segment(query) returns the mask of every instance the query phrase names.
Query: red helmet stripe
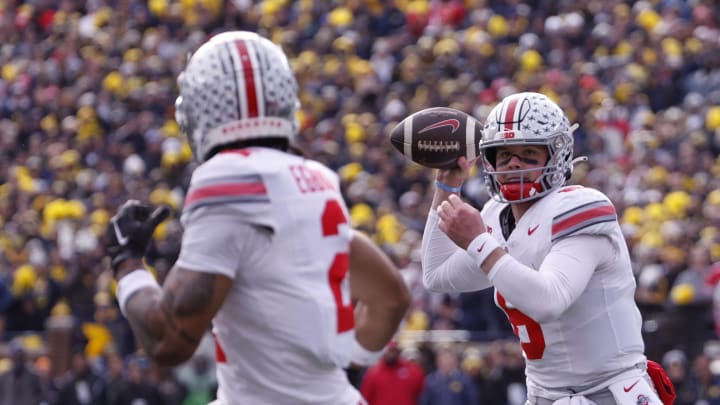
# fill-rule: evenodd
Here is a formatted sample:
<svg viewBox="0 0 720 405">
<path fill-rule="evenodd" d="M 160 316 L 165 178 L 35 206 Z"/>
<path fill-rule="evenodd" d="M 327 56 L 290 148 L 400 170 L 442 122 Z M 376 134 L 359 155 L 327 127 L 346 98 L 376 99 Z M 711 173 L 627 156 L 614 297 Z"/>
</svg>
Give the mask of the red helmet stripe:
<svg viewBox="0 0 720 405">
<path fill-rule="evenodd" d="M 510 98 L 507 103 L 506 110 L 504 118 L 504 131 L 513 131 L 513 125 L 516 120 L 515 115 L 518 103 L 522 97 L 516 96 Z"/>
<path fill-rule="evenodd" d="M 255 78 L 255 72 L 253 68 L 253 62 L 245 40 L 240 40 L 235 42 L 239 56 L 240 61 L 242 65 L 242 70 L 244 74 L 245 87 L 248 112 L 248 117 L 258 117 L 258 95 Z"/>
</svg>

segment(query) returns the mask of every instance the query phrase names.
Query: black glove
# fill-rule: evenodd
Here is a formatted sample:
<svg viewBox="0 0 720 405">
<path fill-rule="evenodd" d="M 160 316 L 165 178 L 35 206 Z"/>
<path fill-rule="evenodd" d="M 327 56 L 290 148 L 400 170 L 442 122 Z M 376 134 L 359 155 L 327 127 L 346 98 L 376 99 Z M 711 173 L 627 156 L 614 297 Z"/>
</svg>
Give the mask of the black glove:
<svg viewBox="0 0 720 405">
<path fill-rule="evenodd" d="M 116 215 L 112 217 L 107 227 L 105 247 L 107 255 L 110 257 L 113 270 L 117 272 L 117 266 L 123 261 L 130 258 L 136 258 L 141 259 L 145 254 L 155 228 L 170 215 L 170 209 L 165 206 L 154 207 L 150 205 L 141 203 L 136 200 L 130 200 L 121 206 Z"/>
</svg>

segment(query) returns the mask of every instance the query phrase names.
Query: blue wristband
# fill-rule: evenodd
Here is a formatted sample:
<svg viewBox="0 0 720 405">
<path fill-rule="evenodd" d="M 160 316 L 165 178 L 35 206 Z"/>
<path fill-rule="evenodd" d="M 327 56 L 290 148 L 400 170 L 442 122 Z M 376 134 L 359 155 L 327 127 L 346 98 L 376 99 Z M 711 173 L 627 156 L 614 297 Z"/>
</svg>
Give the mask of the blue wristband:
<svg viewBox="0 0 720 405">
<path fill-rule="evenodd" d="M 440 180 L 435 180 L 435 185 L 442 190 L 452 193 L 460 193 L 461 191 L 461 187 L 452 187 L 445 184 L 439 181 Z"/>
</svg>

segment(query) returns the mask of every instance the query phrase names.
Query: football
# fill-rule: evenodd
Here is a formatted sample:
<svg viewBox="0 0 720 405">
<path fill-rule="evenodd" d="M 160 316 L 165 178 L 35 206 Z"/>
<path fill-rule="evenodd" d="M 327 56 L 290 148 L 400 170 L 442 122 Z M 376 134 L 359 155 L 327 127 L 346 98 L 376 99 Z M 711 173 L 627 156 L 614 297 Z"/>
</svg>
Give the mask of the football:
<svg viewBox="0 0 720 405">
<path fill-rule="evenodd" d="M 432 107 L 417 112 L 405 118 L 393 128 L 390 134 L 390 139 L 392 146 L 410 160 L 427 168 L 451 169 L 457 166 L 457 157 L 464 156 L 470 161 L 478 156 L 481 137 L 482 126 L 475 118 L 461 111 L 452 108 L 442 107 Z"/>
</svg>

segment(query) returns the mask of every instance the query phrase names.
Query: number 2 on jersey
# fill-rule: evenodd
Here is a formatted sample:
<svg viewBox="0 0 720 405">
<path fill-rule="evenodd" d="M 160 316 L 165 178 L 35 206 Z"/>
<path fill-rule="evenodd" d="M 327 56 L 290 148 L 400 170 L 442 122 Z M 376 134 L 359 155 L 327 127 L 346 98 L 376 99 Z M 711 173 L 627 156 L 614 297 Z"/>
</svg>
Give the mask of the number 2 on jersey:
<svg viewBox="0 0 720 405">
<path fill-rule="evenodd" d="M 354 327 L 354 308 L 352 302 L 348 299 L 347 305 L 343 301 L 342 290 L 341 286 L 348 273 L 349 265 L 349 256 L 348 252 L 341 252 L 336 254 L 329 270 L 328 276 L 330 287 L 334 297 L 337 308 L 337 333 L 341 333 L 350 330 Z M 333 236 L 339 234 L 339 225 L 349 221 L 337 200 L 328 200 L 322 214 L 322 232 L 324 237 Z"/>
<path fill-rule="evenodd" d="M 495 291 L 498 305 L 505 313 L 509 320 L 512 326 L 514 334 L 520 339 L 522 348 L 528 360 L 537 360 L 542 358 L 546 345 L 542 329 L 539 323 L 517 309 L 507 305 L 505 298 L 501 295 L 499 291 Z M 527 333 L 520 334 L 522 328 Z"/>
</svg>

